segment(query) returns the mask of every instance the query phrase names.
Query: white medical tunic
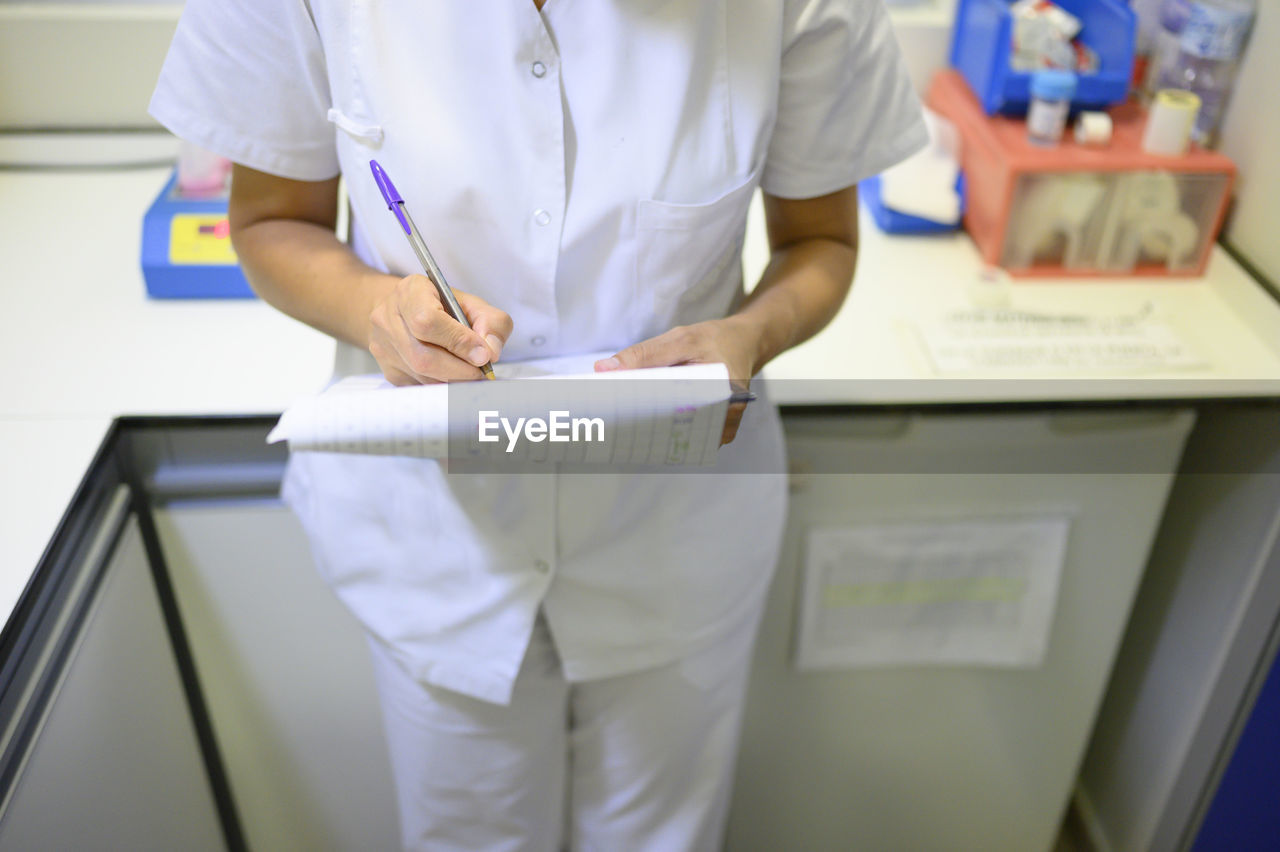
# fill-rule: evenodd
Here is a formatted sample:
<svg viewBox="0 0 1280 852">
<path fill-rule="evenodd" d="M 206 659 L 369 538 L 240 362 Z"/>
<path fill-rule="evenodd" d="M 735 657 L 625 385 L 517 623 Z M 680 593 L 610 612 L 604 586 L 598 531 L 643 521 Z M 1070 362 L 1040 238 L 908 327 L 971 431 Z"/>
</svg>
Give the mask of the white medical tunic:
<svg viewBox="0 0 1280 852">
<path fill-rule="evenodd" d="M 924 125 L 880 0 L 549 0 L 540 13 L 531 0 L 410 2 L 398 0 L 188 0 L 151 104 L 151 114 L 178 135 L 254 169 L 302 181 L 346 175 L 357 253 L 373 266 L 402 275 L 421 270 L 369 173 L 370 158 L 387 168 L 451 284 L 509 312 L 515 323 L 502 360 L 619 349 L 678 325 L 725 316 L 742 297 L 741 250 L 748 204 L 757 186 L 776 196 L 804 199 L 837 191 L 898 161 L 925 143 Z M 750 405 L 735 443 L 723 448 L 713 473 L 447 474 L 435 461 L 301 452 L 291 459 L 283 493 L 309 534 L 319 569 L 348 607 L 413 677 L 499 704 L 507 701 L 539 607 L 543 608 L 569 680 L 605 677 L 666 663 L 714 642 L 760 612 L 776 559 L 785 513 L 783 442 L 776 411 L 768 402 Z M 377 371 L 368 355 L 349 369 Z"/>
</svg>

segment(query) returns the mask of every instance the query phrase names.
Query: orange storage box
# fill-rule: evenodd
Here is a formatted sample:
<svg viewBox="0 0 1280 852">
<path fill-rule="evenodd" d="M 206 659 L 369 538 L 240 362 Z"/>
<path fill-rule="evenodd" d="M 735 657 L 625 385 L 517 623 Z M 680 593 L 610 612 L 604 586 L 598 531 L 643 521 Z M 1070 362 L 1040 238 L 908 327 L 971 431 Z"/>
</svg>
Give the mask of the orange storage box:
<svg viewBox="0 0 1280 852">
<path fill-rule="evenodd" d="M 1235 175 L 1234 163 L 1223 155 L 1193 146 L 1184 156 L 1171 157 L 1148 154 L 1140 148 L 1147 114 L 1138 104 L 1126 103 L 1110 109 L 1114 132 L 1108 146 L 1077 145 L 1069 130 L 1058 147 L 1041 147 L 1028 141 L 1023 119 L 987 115 L 959 73 L 951 69 L 935 74 L 926 97 L 927 106 L 955 123 L 962 139 L 961 157 L 966 187 L 964 224 L 985 260 L 1018 275 L 1068 276 L 1125 275 L 1202 275 L 1226 211 Z"/>
</svg>

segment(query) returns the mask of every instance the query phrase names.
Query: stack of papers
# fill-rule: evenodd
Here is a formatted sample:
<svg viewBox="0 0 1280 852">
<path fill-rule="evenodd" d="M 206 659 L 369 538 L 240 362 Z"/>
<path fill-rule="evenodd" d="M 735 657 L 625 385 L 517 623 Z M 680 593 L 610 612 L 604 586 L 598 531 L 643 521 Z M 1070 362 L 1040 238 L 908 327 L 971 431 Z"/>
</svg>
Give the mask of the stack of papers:
<svg viewBox="0 0 1280 852">
<path fill-rule="evenodd" d="M 394 388 L 379 375 L 348 377 L 314 397 L 304 399 L 288 408 L 268 437 L 268 442 L 287 441 L 291 450 L 394 455 L 478 463 L 498 470 L 515 463 L 573 462 L 607 465 L 711 465 L 715 460 L 732 391 L 724 364 L 698 364 L 630 371 L 592 372 L 594 362 L 613 353 L 494 365 L 498 380 Z"/>
</svg>

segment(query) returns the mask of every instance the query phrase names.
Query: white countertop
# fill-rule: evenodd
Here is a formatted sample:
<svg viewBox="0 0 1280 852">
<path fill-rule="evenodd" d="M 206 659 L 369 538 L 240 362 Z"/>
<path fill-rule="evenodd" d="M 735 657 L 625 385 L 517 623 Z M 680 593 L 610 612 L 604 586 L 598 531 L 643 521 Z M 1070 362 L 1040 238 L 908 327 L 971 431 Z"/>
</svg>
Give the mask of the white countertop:
<svg viewBox="0 0 1280 852">
<path fill-rule="evenodd" d="M 0 318 L 0 467 L 0 613 L 9 614 L 113 418 L 123 415 L 273 413 L 321 387 L 330 374 L 333 341 L 254 300 L 158 301 L 147 299 L 139 265 L 141 217 L 167 179 L 167 168 L 153 167 L 108 171 L 0 171 L 0 240 L 4 248 L 4 311 Z M 968 237 L 886 238 L 864 217 L 858 276 L 853 293 L 837 318 L 820 335 L 770 364 L 765 374 L 773 398 L 786 404 L 907 403 L 1239 396 L 1280 396 L 1280 307 L 1227 256 L 1217 249 L 1204 279 L 1041 281 L 1014 284 L 1010 307 L 1032 311 L 1125 315 L 1150 304 L 1208 360 L 1208 368 L 1174 374 L 1076 376 L 1014 381 L 978 375 L 964 381 L 936 378 L 909 328 L 912 316 L 969 305 L 968 284 L 981 265 Z M 87 150 L 104 161 L 146 159 L 173 149 L 172 139 L 58 139 L 58 159 L 80 161 Z M 758 274 L 767 255 L 757 202 L 749 227 L 745 263 L 749 281 Z M 31 140 L 0 136 L 0 162 L 32 161 Z M 47 156 L 50 146 L 41 141 L 34 153 Z"/>
<path fill-rule="evenodd" d="M 1007 308 L 1028 313 L 1101 317 L 1133 316 L 1147 309 L 1170 326 L 1207 362 L 1203 368 L 1174 371 L 1019 374 L 979 373 L 943 378 L 935 373 L 912 325 L 916 318 L 975 307 L 970 285 L 984 266 L 972 242 L 964 233 L 926 237 L 891 237 L 880 232 L 863 210 L 858 268 L 851 294 L 837 317 L 817 336 L 779 357 L 764 370 L 774 400 L 786 404 L 994 402 L 1280 396 L 1280 305 L 1219 247 L 1215 247 L 1204 278 L 1152 278 L 1014 279 L 1008 290 Z M 767 259 L 761 204 L 752 209 L 744 260 L 748 280 L 755 280 Z"/>
<path fill-rule="evenodd" d="M 140 235 L 143 215 L 168 177 L 167 167 L 109 171 L 0 171 L 0 243 L 3 247 L 4 312 L 0 315 L 0 532 L 0 616 L 7 618 L 115 416 L 150 414 L 269 413 L 322 386 L 331 370 L 334 345 L 326 336 L 285 317 L 257 300 L 154 301 L 147 298 L 140 268 Z M 177 150 L 171 137 L 147 141 L 130 135 L 89 140 L 59 134 L 33 151 L 27 138 L 0 135 L 0 162 L 81 161 L 124 162 L 147 160 Z"/>
</svg>

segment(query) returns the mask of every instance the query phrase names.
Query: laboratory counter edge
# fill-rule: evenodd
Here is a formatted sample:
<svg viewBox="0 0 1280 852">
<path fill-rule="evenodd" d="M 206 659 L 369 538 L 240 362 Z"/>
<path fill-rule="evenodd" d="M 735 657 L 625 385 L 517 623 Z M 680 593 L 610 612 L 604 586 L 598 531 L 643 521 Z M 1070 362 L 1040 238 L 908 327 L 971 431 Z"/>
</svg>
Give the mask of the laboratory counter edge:
<svg viewBox="0 0 1280 852">
<path fill-rule="evenodd" d="M 129 170 L 0 172 L 0 225 L 12 281 L 0 339 L 0 479 L 7 483 L 0 506 L 0 612 L 7 618 L 114 419 L 158 415 L 209 416 L 275 413 L 325 386 L 333 364 L 334 341 L 255 300 L 151 300 L 146 297 L 138 260 L 141 217 L 170 174 L 164 167 Z M 1014 380 L 998 374 L 939 378 L 931 367 L 911 320 L 975 307 L 971 285 L 983 266 L 968 236 L 894 237 L 881 233 L 863 211 L 856 284 L 838 316 L 814 338 L 779 357 L 763 371 L 770 397 L 790 413 L 965 408 L 997 410 L 1074 407 L 1096 403 L 1170 405 L 1211 400 L 1280 399 L 1280 303 L 1218 246 L 1202 279 L 1017 280 L 1007 293 L 1007 307 L 1018 311 L 1114 316 L 1155 309 L 1208 363 L 1197 371 L 1032 375 Z M 744 255 L 745 280 L 756 280 L 768 260 L 760 198 L 750 212 Z M 158 133 L 149 143 L 158 151 L 172 150 L 172 137 Z M 62 233 L 78 233 L 76 252 L 67 253 Z M 54 339 L 40 318 L 57 318 L 59 333 Z M 86 135 L 75 150 L 96 151 L 93 135 Z M 23 138 L 5 140 L 20 153 Z M 131 149 L 148 139 L 136 134 Z"/>
</svg>

